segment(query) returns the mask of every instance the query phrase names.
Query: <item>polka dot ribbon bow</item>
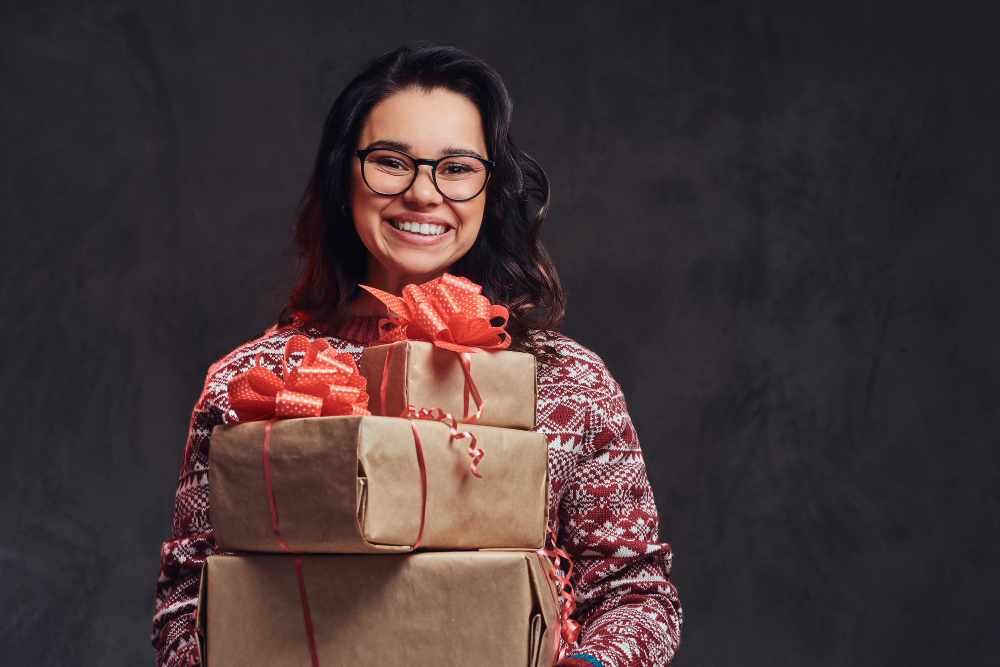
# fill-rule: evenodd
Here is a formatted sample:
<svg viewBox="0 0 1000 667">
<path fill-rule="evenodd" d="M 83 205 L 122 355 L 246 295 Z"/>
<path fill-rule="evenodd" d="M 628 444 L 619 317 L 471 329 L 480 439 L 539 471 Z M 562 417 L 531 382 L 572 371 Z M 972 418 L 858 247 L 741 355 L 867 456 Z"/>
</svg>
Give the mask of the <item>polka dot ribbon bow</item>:
<svg viewBox="0 0 1000 667">
<path fill-rule="evenodd" d="M 430 342 L 440 347 L 458 352 L 475 352 L 476 348 L 486 350 L 506 349 L 512 341 L 504 328 L 509 314 L 505 306 L 492 304 L 481 292 L 481 286 L 466 278 L 445 273 L 439 277 L 419 285 L 411 284 L 405 286 L 400 297 L 366 285 L 360 285 L 386 305 L 390 311 L 390 317 L 379 321 L 380 332 L 379 343 L 389 343 L 401 340 L 418 340 Z M 503 318 L 503 322 L 496 326 L 491 325 L 491 319 Z M 397 326 L 386 329 L 387 322 Z"/>
<path fill-rule="evenodd" d="M 305 335 L 295 334 L 286 343 L 282 359 L 282 379 L 271 371 L 260 366 L 260 352 L 255 359 L 253 367 L 231 379 L 227 385 L 229 400 L 240 422 L 250 421 L 272 417 L 281 418 L 356 415 L 370 415 L 365 378 L 359 374 L 357 366 L 351 353 L 336 353 L 328 342 L 322 339 L 310 341 Z M 289 370 L 286 362 L 294 352 L 305 352 L 301 365 Z"/>
</svg>

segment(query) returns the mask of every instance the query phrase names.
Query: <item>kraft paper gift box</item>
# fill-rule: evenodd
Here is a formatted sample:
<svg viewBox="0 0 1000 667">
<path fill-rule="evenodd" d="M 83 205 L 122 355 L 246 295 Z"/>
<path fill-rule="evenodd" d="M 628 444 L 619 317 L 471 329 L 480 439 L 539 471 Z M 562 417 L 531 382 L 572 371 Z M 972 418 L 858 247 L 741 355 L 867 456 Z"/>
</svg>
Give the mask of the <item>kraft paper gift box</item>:
<svg viewBox="0 0 1000 667">
<path fill-rule="evenodd" d="M 408 403 L 420 408 L 438 407 L 464 422 L 465 376 L 457 353 L 425 341 L 402 340 L 392 343 L 369 346 L 363 350 L 359 370 L 366 379 L 369 398 L 368 408 L 372 413 L 393 416 L 402 415 Z M 471 374 L 485 407 L 476 424 L 529 430 L 535 426 L 536 408 L 536 361 L 534 355 L 524 352 L 478 350 L 469 354 Z M 386 410 L 381 404 L 381 387 L 384 371 L 386 375 Z M 476 411 L 475 401 L 469 396 L 469 415 Z M 392 347 L 389 368 L 385 368 L 386 355 Z"/>
<path fill-rule="evenodd" d="M 283 419 L 271 423 L 269 453 L 271 484 L 282 537 L 290 549 L 310 553 L 386 553 L 407 551 L 417 538 L 421 514 L 421 482 L 410 419 L 358 415 Z M 476 479 L 470 471 L 469 439 L 451 439 L 449 426 L 437 420 L 414 419 L 422 444 L 427 480 L 425 523 L 421 546 L 431 549 L 540 548 L 545 544 L 549 489 L 546 437 L 539 433 L 467 424 L 458 427 L 475 435 L 483 455 L 475 470 L 484 476 Z M 215 426 L 212 433 L 209 464 L 210 516 L 217 545 L 224 551 L 283 552 L 272 523 L 263 464 L 264 421 Z"/>
<path fill-rule="evenodd" d="M 396 665 L 463 667 L 482 664 L 513 667 L 541 667 L 552 663 L 558 630 L 555 590 L 548 576 L 549 562 L 531 551 L 470 551 L 462 552 L 420 552 L 402 555 L 303 555 L 302 568 L 319 664 L 358 667 Z M 312 664 L 293 555 L 219 555 L 208 556 L 202 574 L 194 626 L 203 666 L 210 667 L 244 667 L 261 664 L 270 667 L 302 667 Z"/>
</svg>

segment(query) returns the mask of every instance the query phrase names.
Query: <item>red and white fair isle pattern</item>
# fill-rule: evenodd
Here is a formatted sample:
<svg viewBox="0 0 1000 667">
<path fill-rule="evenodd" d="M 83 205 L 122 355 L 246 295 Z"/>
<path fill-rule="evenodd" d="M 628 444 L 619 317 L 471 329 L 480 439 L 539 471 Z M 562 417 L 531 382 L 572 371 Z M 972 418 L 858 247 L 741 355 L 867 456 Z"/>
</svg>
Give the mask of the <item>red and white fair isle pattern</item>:
<svg viewBox="0 0 1000 667">
<path fill-rule="evenodd" d="M 621 389 L 596 353 L 565 336 L 536 334 L 537 340 L 551 343 L 572 360 L 564 368 L 538 363 L 537 430 L 548 437 L 551 484 L 550 523 L 561 545 L 573 558 L 577 608 L 574 616 L 583 626 L 578 645 L 566 653 L 586 652 L 610 667 L 668 665 L 679 645 L 683 614 L 676 589 L 670 581 L 671 547 L 658 541 L 658 517 L 639 444 Z M 249 369 L 259 352 L 261 365 L 280 374 L 281 358 L 287 339 L 298 332 L 313 338 L 321 337 L 316 330 L 293 326 L 269 329 L 210 365 L 201 395 L 194 407 L 175 497 L 172 539 L 163 543 L 151 637 L 159 667 L 197 666 L 193 625 L 201 567 L 215 545 L 208 509 L 208 449 L 213 426 L 234 421 L 235 415 L 228 404 L 226 386 L 231 377 Z M 358 362 L 363 348 L 378 339 L 377 317 L 351 317 L 334 336 L 324 337 L 337 352 L 350 352 Z M 590 661 L 568 657 L 559 665 L 593 667 Z M 302 354 L 291 357 L 289 366 L 299 364 Z"/>
</svg>

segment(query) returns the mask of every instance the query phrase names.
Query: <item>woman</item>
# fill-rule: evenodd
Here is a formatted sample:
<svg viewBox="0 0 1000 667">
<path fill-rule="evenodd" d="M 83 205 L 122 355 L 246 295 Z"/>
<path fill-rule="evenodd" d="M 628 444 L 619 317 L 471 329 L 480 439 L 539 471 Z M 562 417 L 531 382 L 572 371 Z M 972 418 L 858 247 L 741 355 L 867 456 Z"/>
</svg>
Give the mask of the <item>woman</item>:
<svg viewBox="0 0 1000 667">
<path fill-rule="evenodd" d="M 580 637 L 559 665 L 614 667 L 669 664 L 679 643 L 683 611 L 670 580 L 670 545 L 658 542 L 658 517 L 639 445 L 620 388 L 596 353 L 554 330 L 563 316 L 564 293 L 555 268 L 537 236 L 549 202 L 545 172 L 508 137 L 513 105 L 499 75 L 485 63 L 459 49 L 416 41 L 377 58 L 342 91 L 327 118 L 316 164 L 297 219 L 296 236 L 306 266 L 276 325 L 218 360 L 209 368 L 203 391 L 194 408 L 176 494 L 173 538 L 163 544 L 152 637 L 160 666 L 196 664 L 192 620 L 201 566 L 215 546 L 208 511 L 208 451 L 211 428 L 234 418 L 227 401 L 226 384 L 262 351 L 261 364 L 278 372 L 285 340 L 296 333 L 325 338 L 335 349 L 355 355 L 378 338 L 378 320 L 388 312 L 360 283 L 400 295 L 404 284 L 424 282 L 447 272 L 474 280 L 492 302 L 508 306 L 511 348 L 538 356 L 537 429 L 548 437 L 551 487 L 549 524 L 572 559 Z M 528 212 L 528 188 L 536 189 L 542 204 L 533 215 Z"/>
</svg>

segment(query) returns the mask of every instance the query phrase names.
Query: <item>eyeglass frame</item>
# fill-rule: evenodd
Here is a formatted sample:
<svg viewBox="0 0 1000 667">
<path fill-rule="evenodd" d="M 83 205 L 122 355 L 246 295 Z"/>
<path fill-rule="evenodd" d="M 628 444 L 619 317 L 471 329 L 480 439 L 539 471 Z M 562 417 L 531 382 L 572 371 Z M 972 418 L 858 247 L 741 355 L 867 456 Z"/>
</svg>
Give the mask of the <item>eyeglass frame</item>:
<svg viewBox="0 0 1000 667">
<path fill-rule="evenodd" d="M 375 147 L 355 150 L 354 154 L 359 158 L 363 180 L 368 188 L 377 194 L 385 196 L 397 196 L 404 193 L 412 187 L 419 172 L 419 166 L 424 165 L 432 166 L 431 176 L 435 188 L 442 196 L 451 201 L 469 201 L 479 196 L 485 189 L 488 183 L 491 172 L 496 166 L 495 162 L 475 155 L 467 154 L 461 154 L 447 155 L 437 159 L 415 158 L 404 151 L 383 147 Z M 412 161 L 414 165 L 413 177 L 408 185 L 399 192 L 391 194 L 378 191 L 369 184 L 365 175 L 364 162 L 368 154 L 378 150 L 390 151 L 404 155 Z M 445 194 L 438 185 L 436 178 L 436 169 L 439 163 L 448 159 L 456 157 L 469 157 L 479 160 L 486 169 L 486 177 L 480 190 L 475 194 L 469 197 L 461 199 L 455 199 Z"/>
</svg>

